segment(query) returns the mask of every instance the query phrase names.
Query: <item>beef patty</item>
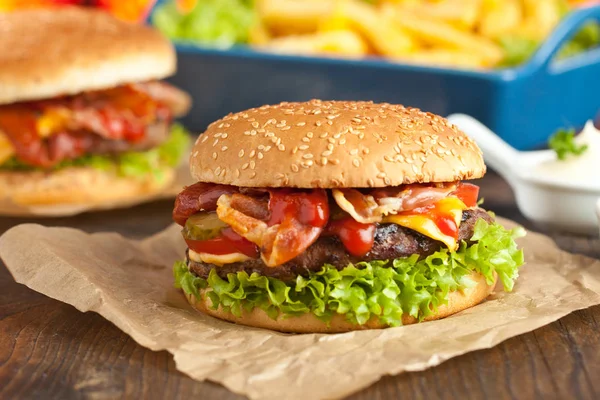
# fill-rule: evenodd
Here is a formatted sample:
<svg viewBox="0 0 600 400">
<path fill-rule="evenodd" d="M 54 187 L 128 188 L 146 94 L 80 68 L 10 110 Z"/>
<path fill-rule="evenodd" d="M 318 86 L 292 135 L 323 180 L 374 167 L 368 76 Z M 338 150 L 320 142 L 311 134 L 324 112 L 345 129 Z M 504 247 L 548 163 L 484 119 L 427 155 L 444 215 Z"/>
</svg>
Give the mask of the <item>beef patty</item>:
<svg viewBox="0 0 600 400">
<path fill-rule="evenodd" d="M 349 255 L 338 237 L 332 236 L 322 236 L 302 254 L 286 263 L 275 267 L 267 267 L 260 258 L 218 266 L 208 263 L 192 261 L 187 257 L 188 266 L 193 273 L 204 278 L 208 277 L 210 270 L 215 268 L 220 277 L 226 278 L 227 274 L 245 270 L 249 274 L 254 272 L 286 281 L 294 280 L 298 275 L 307 276 L 310 271 L 319 271 L 324 264 L 330 264 L 339 269 L 343 269 L 350 263 L 355 263 L 361 261 L 384 260 L 400 258 L 418 254 L 423 258 L 441 249 L 444 245 L 440 242 L 423 235 L 413 230 L 394 224 L 379 224 L 376 229 L 374 244 L 370 252 L 360 258 Z M 493 221 L 492 217 L 481 208 L 464 211 L 459 231 L 459 240 L 468 240 L 473 236 L 474 226 L 478 219 L 483 219 L 489 223 Z"/>
</svg>

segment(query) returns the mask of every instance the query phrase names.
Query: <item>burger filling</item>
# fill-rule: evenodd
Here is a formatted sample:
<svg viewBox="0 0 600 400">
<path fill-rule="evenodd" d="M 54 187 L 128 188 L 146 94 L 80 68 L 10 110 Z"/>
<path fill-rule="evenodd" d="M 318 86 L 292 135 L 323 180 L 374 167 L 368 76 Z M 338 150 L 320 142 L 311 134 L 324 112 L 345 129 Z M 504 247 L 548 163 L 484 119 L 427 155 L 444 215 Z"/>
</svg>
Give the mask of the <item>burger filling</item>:
<svg viewBox="0 0 600 400">
<path fill-rule="evenodd" d="M 116 164 L 124 175 L 133 175 L 151 164 L 156 168 L 178 162 L 187 145 L 187 139 L 179 126 L 171 133 L 171 122 L 174 116 L 184 113 L 189 106 L 189 98 L 185 93 L 165 83 L 153 81 L 116 87 L 111 89 L 86 92 L 80 94 L 43 100 L 0 105 L 0 170 L 53 170 L 69 166 L 83 166 L 104 167 Z"/>
<path fill-rule="evenodd" d="M 507 290 L 511 289 L 524 258 L 513 239 L 522 234 L 520 230 L 505 230 L 486 212 L 477 206 L 478 187 L 469 183 L 456 182 L 437 184 L 417 184 L 379 189 L 256 189 L 201 183 L 186 188 L 177 198 L 173 215 L 175 221 L 183 226 L 183 235 L 188 247 L 186 262 L 175 265 L 176 284 L 189 294 L 200 297 L 200 289 L 209 288 L 206 292 L 214 307 L 224 307 L 235 314 L 258 306 L 274 317 L 283 314 L 295 315 L 310 312 L 326 320 L 336 313 L 344 314 L 352 322 L 361 324 L 374 316 L 391 325 L 399 325 L 403 312 L 422 319 L 443 304 L 449 291 L 464 289 L 470 285 L 469 275 L 474 271 L 483 274 L 491 285 L 497 274 Z"/>
</svg>

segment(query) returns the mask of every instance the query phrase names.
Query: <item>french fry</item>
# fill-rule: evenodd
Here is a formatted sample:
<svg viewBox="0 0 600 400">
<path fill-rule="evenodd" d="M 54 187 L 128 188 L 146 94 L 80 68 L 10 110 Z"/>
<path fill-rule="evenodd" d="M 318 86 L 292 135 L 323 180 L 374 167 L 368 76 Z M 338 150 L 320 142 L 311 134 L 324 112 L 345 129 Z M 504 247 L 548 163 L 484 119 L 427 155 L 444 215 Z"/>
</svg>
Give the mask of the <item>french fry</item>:
<svg viewBox="0 0 600 400">
<path fill-rule="evenodd" d="M 267 44 L 260 47 L 268 51 L 287 54 L 302 54 L 306 55 L 317 54 L 333 54 L 338 56 L 357 57 L 363 56 L 367 54 L 368 47 L 360 35 L 353 31 L 349 30 L 332 31 L 301 35 L 292 35 L 273 39 Z"/>
<path fill-rule="evenodd" d="M 482 13 L 480 19 L 478 29 L 481 34 L 490 38 L 497 38 L 503 35 L 512 33 L 520 26 L 523 20 L 523 11 L 521 5 L 521 0 L 483 0 Z"/>
<path fill-rule="evenodd" d="M 399 7 L 429 19 L 433 19 L 442 21 L 462 30 L 472 30 L 477 23 L 483 0 L 445 0 L 433 3 L 425 1 L 411 2 L 403 2 L 399 3 Z"/>
<path fill-rule="evenodd" d="M 561 16 L 561 9 L 558 0 L 521 0 L 523 4 L 524 16 L 524 21 L 521 27 L 518 28 L 518 34 L 534 40 L 543 40 L 554 28 L 560 20 Z"/>
<path fill-rule="evenodd" d="M 351 0 L 339 1 L 331 17 L 334 22 L 326 20 L 321 27 L 326 30 L 329 25 L 338 28 L 342 26 L 353 29 L 359 32 L 380 55 L 395 57 L 411 52 L 415 48 L 415 44 L 411 37 L 404 32 L 388 17 L 382 13 L 375 7 L 359 1 Z"/>
<path fill-rule="evenodd" d="M 278 35 L 298 34 L 315 32 L 321 20 L 327 17 L 332 13 L 336 0 L 297 0 L 293 1 L 287 0 L 256 0 L 255 5 L 259 19 L 273 34 Z"/>
<path fill-rule="evenodd" d="M 486 60 L 477 54 L 454 50 L 435 49 L 433 50 L 423 50 L 405 55 L 402 57 L 395 58 L 395 60 L 407 63 L 436 66 L 453 67 L 473 69 L 486 67 L 488 64 Z"/>
<path fill-rule="evenodd" d="M 266 44 L 272 39 L 270 34 L 260 19 L 250 29 L 248 36 L 248 43 L 252 45 L 262 45 Z"/>
<path fill-rule="evenodd" d="M 423 18 L 413 13 L 404 11 L 392 6 L 387 6 L 383 8 L 387 14 L 393 17 L 399 26 L 419 40 L 432 46 L 460 50 L 471 53 L 480 55 L 486 61 L 486 65 L 494 65 L 502 59 L 503 55 L 501 48 L 491 40 L 472 33 L 461 31 L 447 24 L 437 21 Z"/>
</svg>

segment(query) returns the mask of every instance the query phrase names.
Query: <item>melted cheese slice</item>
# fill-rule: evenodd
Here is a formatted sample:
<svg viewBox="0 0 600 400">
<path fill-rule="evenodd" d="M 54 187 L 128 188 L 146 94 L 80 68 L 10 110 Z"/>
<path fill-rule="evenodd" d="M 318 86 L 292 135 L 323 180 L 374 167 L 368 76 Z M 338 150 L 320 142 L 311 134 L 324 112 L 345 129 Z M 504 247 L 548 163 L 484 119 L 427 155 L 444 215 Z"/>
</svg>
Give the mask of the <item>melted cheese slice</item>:
<svg viewBox="0 0 600 400">
<path fill-rule="evenodd" d="M 39 136 L 43 138 L 47 137 L 66 127 L 68 119 L 72 116 L 68 110 L 59 109 L 54 110 L 49 110 L 44 113 L 36 122 L 36 128 Z"/>
<path fill-rule="evenodd" d="M 449 250 L 454 251 L 458 249 L 458 243 L 456 239 L 443 233 L 436 224 L 433 219 L 427 215 L 417 214 L 412 215 L 391 215 L 384 218 L 383 222 L 396 224 L 416 231 L 435 240 L 439 241 L 445 244 Z M 462 201 L 454 197 L 448 197 L 439 201 L 436 205 L 436 211 L 443 215 L 452 216 L 458 229 L 462 219 L 462 213 L 467 207 Z"/>
<path fill-rule="evenodd" d="M 217 255 L 206 253 L 197 253 L 190 249 L 188 255 L 191 260 L 197 262 L 202 262 L 206 263 L 213 264 L 220 266 L 227 264 L 238 262 L 242 262 L 250 259 L 251 258 L 241 253 L 234 253 L 222 255 Z"/>
</svg>

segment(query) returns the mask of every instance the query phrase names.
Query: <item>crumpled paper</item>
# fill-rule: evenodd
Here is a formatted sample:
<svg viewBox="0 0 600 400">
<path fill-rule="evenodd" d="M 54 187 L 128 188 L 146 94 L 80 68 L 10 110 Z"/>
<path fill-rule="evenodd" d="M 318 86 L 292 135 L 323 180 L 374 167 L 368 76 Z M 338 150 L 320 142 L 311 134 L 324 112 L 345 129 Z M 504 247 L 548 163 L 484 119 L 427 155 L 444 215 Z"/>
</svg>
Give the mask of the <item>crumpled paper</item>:
<svg viewBox="0 0 600 400">
<path fill-rule="evenodd" d="M 181 292 L 173 288 L 171 269 L 173 262 L 183 257 L 185 246 L 176 225 L 143 241 L 130 240 L 115 233 L 88 234 L 69 228 L 50 228 L 29 224 L 12 228 L 0 238 L 0 255 L 16 280 L 39 292 L 72 305 L 82 311 L 95 311 L 108 319 L 142 345 L 153 350 L 167 350 L 173 354 L 178 369 L 195 379 L 221 383 L 231 390 L 254 399 L 328 399 L 342 397 L 369 385 L 385 375 L 426 369 L 463 353 L 493 346 L 509 338 L 535 329 L 552 322 L 573 311 L 600 303 L 600 261 L 560 251 L 550 238 L 532 232 L 519 242 L 525 249 L 527 262 L 512 293 L 504 293 L 499 289 L 487 302 L 442 320 L 395 328 L 336 334 L 286 334 L 231 324 L 198 313 L 190 308 Z M 515 225 L 503 219 L 503 225 Z"/>
<path fill-rule="evenodd" d="M 121 199 L 109 202 L 96 203 L 41 205 L 26 205 L 15 203 L 7 199 L 0 200 L 0 216 L 27 217 L 68 217 L 87 212 L 131 207 L 136 205 L 164 199 L 173 198 L 181 191 L 182 187 L 195 183 L 189 172 L 189 165 L 187 161 L 177 168 L 174 181 L 168 186 L 158 193 L 145 194 L 130 198 Z"/>
</svg>

